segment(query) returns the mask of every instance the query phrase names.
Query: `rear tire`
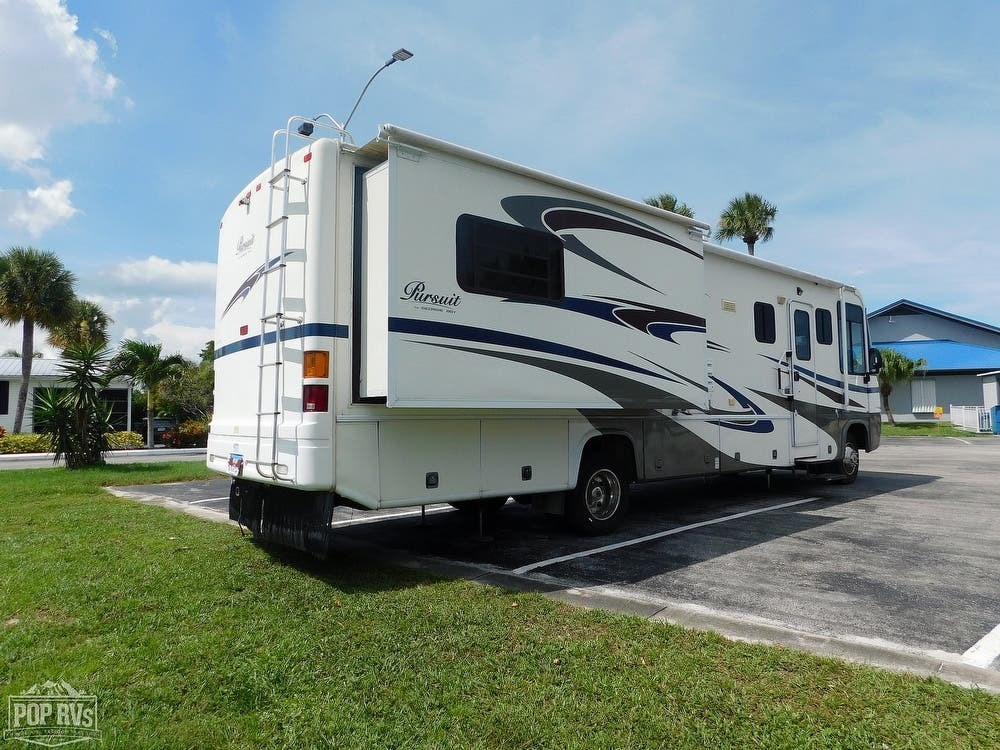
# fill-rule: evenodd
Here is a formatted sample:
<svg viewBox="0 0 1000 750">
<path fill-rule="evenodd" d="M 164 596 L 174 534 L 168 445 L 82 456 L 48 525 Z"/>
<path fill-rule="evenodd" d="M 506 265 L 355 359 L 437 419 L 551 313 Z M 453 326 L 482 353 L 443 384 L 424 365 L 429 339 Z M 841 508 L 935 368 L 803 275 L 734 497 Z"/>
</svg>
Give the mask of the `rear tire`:
<svg viewBox="0 0 1000 750">
<path fill-rule="evenodd" d="M 841 476 L 835 481 L 840 484 L 853 484 L 856 480 L 859 472 L 860 464 L 860 452 L 852 440 L 847 440 L 844 447 L 844 454 L 842 458 L 834 464 L 836 473 Z"/>
<path fill-rule="evenodd" d="M 629 477 L 624 470 L 608 457 L 598 454 L 584 459 L 581 465 L 577 485 L 567 496 L 567 518 L 574 529 L 583 534 L 594 535 L 609 533 L 620 526 L 628 512 L 629 502 Z"/>
</svg>

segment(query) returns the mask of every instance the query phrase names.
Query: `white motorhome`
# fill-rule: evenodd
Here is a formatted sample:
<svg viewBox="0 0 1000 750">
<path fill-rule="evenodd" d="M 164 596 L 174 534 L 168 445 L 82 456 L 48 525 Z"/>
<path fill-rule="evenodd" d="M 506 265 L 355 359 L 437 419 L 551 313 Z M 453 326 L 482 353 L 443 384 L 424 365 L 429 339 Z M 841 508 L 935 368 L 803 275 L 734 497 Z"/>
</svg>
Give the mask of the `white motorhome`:
<svg viewBox="0 0 1000 750">
<path fill-rule="evenodd" d="M 854 480 L 861 450 L 874 451 L 880 439 L 877 353 L 869 350 L 863 299 L 854 287 L 712 245 L 706 224 L 388 124 L 361 147 L 334 124 L 332 138 L 296 133 L 322 129 L 323 122 L 293 118 L 273 139 L 271 164 L 234 198 L 221 222 L 216 307 L 215 411 L 208 446 L 208 467 L 234 476 L 229 514 L 265 539 L 314 551 L 325 548 L 332 508 L 340 503 L 370 510 L 446 502 L 484 507 L 513 497 L 568 516 L 582 531 L 599 532 L 614 528 L 627 512 L 630 483 L 774 468 L 805 468 Z"/>
</svg>

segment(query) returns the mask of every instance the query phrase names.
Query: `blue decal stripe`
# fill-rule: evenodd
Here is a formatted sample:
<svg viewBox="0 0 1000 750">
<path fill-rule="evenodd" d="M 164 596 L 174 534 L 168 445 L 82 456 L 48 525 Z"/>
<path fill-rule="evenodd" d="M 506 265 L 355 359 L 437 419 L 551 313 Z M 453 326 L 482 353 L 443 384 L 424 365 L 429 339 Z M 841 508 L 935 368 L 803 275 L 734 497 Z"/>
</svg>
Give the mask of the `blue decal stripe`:
<svg viewBox="0 0 1000 750">
<path fill-rule="evenodd" d="M 798 365 L 794 369 L 821 382 L 838 387 L 843 388 L 843 382 L 820 374 Z M 877 388 L 861 386 L 850 384 L 848 388 L 852 391 L 864 393 L 872 393 L 879 392 Z"/>
<path fill-rule="evenodd" d="M 309 337 L 329 337 L 347 339 L 349 330 L 347 325 L 324 323 L 310 323 L 286 328 L 281 336 L 283 341 L 294 340 Z M 261 345 L 261 335 L 256 335 L 226 345 L 215 350 L 215 360 L 230 354 L 255 348 Z M 267 345 L 275 343 L 277 335 L 275 331 L 269 331 L 263 335 L 263 344 Z"/>
<path fill-rule="evenodd" d="M 795 369 L 808 376 L 813 377 L 819 381 L 836 387 L 843 388 L 843 381 L 816 373 L 799 365 L 795 365 Z M 861 386 L 850 384 L 848 388 L 852 391 L 871 394 L 879 392 L 879 388 Z M 783 361 L 772 357 L 761 354 L 761 356 L 768 360 L 780 365 Z"/>
<path fill-rule="evenodd" d="M 577 348 L 527 336 L 463 325 L 406 318 L 389 317 L 389 332 L 430 336 L 524 349 L 577 359 L 614 367 L 665 380 L 670 380 L 659 374 L 634 365 Z"/>
</svg>

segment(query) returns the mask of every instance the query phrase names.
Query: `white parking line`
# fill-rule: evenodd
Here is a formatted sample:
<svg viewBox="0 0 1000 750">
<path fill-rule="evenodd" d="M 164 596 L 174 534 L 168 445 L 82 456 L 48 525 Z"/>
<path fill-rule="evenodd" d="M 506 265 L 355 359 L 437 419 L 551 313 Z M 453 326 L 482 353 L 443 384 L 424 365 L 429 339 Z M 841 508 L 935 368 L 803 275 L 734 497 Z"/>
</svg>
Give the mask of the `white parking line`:
<svg viewBox="0 0 1000 750">
<path fill-rule="evenodd" d="M 523 574 L 562 562 L 598 554 L 639 544 L 688 531 L 761 513 L 795 506 L 817 501 L 818 497 L 808 498 L 729 515 L 718 518 L 690 524 L 634 539 L 557 557 L 516 568 L 512 572 L 516 574 Z"/>
<path fill-rule="evenodd" d="M 228 500 L 230 496 L 226 496 L 189 501 L 187 504 L 192 505 L 196 505 L 215 501 L 224 500 Z"/>
<path fill-rule="evenodd" d="M 953 436 L 947 436 L 962 443 L 966 445 L 971 445 L 971 443 L 970 442 L 960 438 Z"/>
<path fill-rule="evenodd" d="M 419 516 L 421 512 L 421 510 L 398 513 L 388 513 L 373 515 L 363 515 L 355 518 L 331 522 L 331 527 L 350 526 L 376 522 L 381 520 Z M 426 514 L 437 513 L 454 510 L 450 507 L 432 507 L 426 509 Z"/>
<path fill-rule="evenodd" d="M 1000 623 L 962 655 L 962 660 L 972 665 L 985 668 L 990 666 L 995 659 L 1000 655 Z"/>
</svg>

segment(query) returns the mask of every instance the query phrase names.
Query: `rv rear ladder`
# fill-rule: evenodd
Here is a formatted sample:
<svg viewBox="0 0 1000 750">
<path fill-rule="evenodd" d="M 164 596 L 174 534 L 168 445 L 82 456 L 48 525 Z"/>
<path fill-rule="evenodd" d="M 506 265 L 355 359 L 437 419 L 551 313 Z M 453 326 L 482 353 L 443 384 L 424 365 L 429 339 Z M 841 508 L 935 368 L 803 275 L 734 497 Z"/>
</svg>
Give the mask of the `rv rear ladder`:
<svg viewBox="0 0 1000 750">
<path fill-rule="evenodd" d="M 284 331 L 289 323 L 302 324 L 304 317 L 286 314 L 286 270 L 290 261 L 305 262 L 305 252 L 300 248 L 288 251 L 289 218 L 308 215 L 307 200 L 296 201 L 290 200 L 290 188 L 296 184 L 307 190 L 308 179 L 291 174 L 291 159 L 292 119 L 287 126 L 284 130 L 276 131 L 272 139 L 271 157 L 270 161 L 272 173 L 268 180 L 268 215 L 266 225 L 264 276 L 268 278 L 277 272 L 272 309 L 269 298 L 269 283 L 263 283 L 260 329 L 257 394 L 256 467 L 261 475 L 274 480 L 284 479 L 278 472 L 278 428 L 282 413 L 281 405 L 284 392 L 284 375 L 283 360 L 285 340 Z M 269 424 L 270 458 L 266 460 L 262 454 L 265 429 Z M 273 390 L 265 388 L 265 370 L 273 370 Z M 284 157 L 277 156 L 278 145 L 284 139 Z M 280 194 L 280 208 L 275 206 L 276 194 Z M 268 342 L 268 334 L 273 326 L 273 341 Z"/>
</svg>

